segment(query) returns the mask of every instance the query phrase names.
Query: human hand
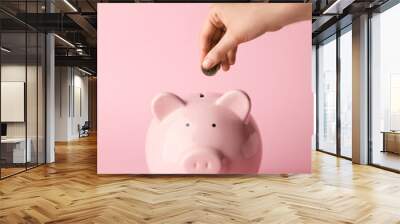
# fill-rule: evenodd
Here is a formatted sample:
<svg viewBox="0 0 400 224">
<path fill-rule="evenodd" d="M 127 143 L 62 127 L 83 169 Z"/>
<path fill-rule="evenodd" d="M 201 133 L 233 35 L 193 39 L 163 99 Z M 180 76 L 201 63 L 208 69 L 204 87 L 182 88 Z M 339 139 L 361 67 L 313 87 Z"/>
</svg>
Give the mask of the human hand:
<svg viewBox="0 0 400 224">
<path fill-rule="evenodd" d="M 225 2 L 220 4 L 213 4 L 207 17 L 200 36 L 201 54 L 201 66 L 205 69 L 209 69 L 220 63 L 224 71 L 228 71 L 231 65 L 235 63 L 238 45 L 256 38 L 266 32 L 276 31 L 288 24 L 307 19 L 311 19 L 311 4 L 287 3 L 245 3 L 241 4 L 235 3 L 226 4 Z"/>
</svg>

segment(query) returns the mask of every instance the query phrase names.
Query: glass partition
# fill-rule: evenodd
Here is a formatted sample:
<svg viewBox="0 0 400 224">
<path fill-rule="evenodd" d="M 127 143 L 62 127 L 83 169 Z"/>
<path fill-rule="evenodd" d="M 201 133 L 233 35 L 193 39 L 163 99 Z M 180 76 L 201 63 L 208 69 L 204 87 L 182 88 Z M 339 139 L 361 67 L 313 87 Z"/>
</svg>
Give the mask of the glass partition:
<svg viewBox="0 0 400 224">
<path fill-rule="evenodd" d="M 27 60 L 27 78 L 26 82 L 27 90 L 26 106 L 27 120 L 27 150 L 30 151 L 30 161 L 28 161 L 27 166 L 29 168 L 37 165 L 37 161 L 38 153 L 37 155 L 38 143 L 37 138 L 38 126 L 37 121 L 38 113 L 37 109 L 38 104 L 37 100 L 38 96 L 38 90 L 37 86 L 38 82 L 38 50 L 37 48 L 38 36 L 36 32 L 27 32 L 27 51 L 28 55 Z"/>
<path fill-rule="evenodd" d="M 0 177 L 1 179 L 39 165 L 45 163 L 45 61 L 46 57 L 45 48 L 46 41 L 45 34 L 28 25 L 16 20 L 9 15 L 0 12 L 0 45 L 1 49 L 0 60 L 0 91 L 1 95 L 0 100 L 1 141 L 0 148 Z M 5 2 L 1 1 L 0 6 L 7 6 L 16 9 L 18 13 L 43 13 L 44 1 L 23 1 Z"/>
<path fill-rule="evenodd" d="M 26 32 L 20 32 L 18 33 L 1 33 L 1 45 L 2 49 L 1 56 L 1 105 L 1 126 L 2 132 L 0 149 L 1 151 L 1 175 L 4 177 L 26 170 L 26 162 L 31 162 L 31 152 L 26 140 L 26 91 L 27 69 L 26 62 L 27 58 L 26 37 Z"/>
</svg>

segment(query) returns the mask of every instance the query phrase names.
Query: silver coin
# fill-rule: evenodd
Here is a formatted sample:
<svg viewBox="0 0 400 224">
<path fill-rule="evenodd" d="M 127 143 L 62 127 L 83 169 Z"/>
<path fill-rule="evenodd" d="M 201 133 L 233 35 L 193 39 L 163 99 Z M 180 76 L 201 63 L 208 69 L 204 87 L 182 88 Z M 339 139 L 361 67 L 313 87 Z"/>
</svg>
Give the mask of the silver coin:
<svg viewBox="0 0 400 224">
<path fill-rule="evenodd" d="M 209 76 L 213 76 L 217 73 L 221 66 L 222 65 L 218 64 L 213 67 L 209 69 L 204 69 L 202 66 L 201 69 L 204 75 Z"/>
</svg>

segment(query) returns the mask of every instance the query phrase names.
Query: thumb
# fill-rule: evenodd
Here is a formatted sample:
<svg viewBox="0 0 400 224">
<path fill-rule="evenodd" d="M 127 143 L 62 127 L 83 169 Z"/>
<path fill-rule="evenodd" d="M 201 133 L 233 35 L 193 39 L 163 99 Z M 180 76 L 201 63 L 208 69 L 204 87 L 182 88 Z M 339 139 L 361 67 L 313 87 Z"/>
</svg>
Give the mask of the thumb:
<svg viewBox="0 0 400 224">
<path fill-rule="evenodd" d="M 209 69 L 218 64 L 222 61 L 230 50 L 235 49 L 236 46 L 237 48 L 238 42 L 229 32 L 226 32 L 219 41 L 208 53 L 203 61 L 202 66 L 205 69 Z"/>
</svg>

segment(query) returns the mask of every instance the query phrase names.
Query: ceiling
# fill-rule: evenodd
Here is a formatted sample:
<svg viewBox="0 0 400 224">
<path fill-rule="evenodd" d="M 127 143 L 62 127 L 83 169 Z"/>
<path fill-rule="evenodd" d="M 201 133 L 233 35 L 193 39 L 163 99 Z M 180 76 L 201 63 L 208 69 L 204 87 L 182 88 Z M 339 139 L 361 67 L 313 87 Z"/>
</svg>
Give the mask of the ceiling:
<svg viewBox="0 0 400 224">
<path fill-rule="evenodd" d="M 45 0 L 0 0 L 0 18 L 2 46 L 13 51 L 6 54 L 2 51 L 2 60 L 13 62 L 17 62 L 23 60 L 27 56 L 28 61 L 35 60 L 36 55 L 36 51 L 41 50 L 44 44 L 37 44 L 36 35 L 45 32 L 53 32 L 57 34 L 55 41 L 56 65 L 78 66 L 96 74 L 96 57 L 97 39 L 96 35 L 97 21 L 96 13 L 98 1 L 94 0 L 47 0 L 47 5 Z M 42 36 L 38 39 L 43 40 Z"/>
<path fill-rule="evenodd" d="M 371 12 L 378 8 L 390 0 L 313 0 L 313 20 L 312 28 L 313 44 L 316 44 L 334 34 L 339 30 L 351 24 L 353 17 L 356 17 L 363 13 L 371 11 Z"/>
<path fill-rule="evenodd" d="M 138 2 L 169 2 L 161 0 L 92 0 L 47 0 L 47 5 L 45 0 L 0 0 L 0 23 L 3 34 L 4 41 L 1 43 L 7 43 L 9 48 L 13 48 L 15 54 L 25 54 L 25 41 L 24 34 L 27 29 L 30 32 L 54 32 L 59 36 L 55 38 L 56 50 L 56 65 L 80 66 L 96 73 L 97 41 L 97 3 Z M 340 23 L 342 27 L 351 22 L 351 17 L 365 11 L 377 7 L 388 0 L 289 0 L 288 2 L 312 2 L 313 6 L 313 43 L 317 42 L 335 32 Z M 29 43 L 27 48 L 28 54 L 35 51 L 35 43 Z M 262 0 L 254 0 L 250 2 L 266 2 Z M 271 0 L 268 2 L 283 2 L 278 0 Z M 185 2 L 185 0 L 176 0 L 173 2 Z"/>
</svg>

